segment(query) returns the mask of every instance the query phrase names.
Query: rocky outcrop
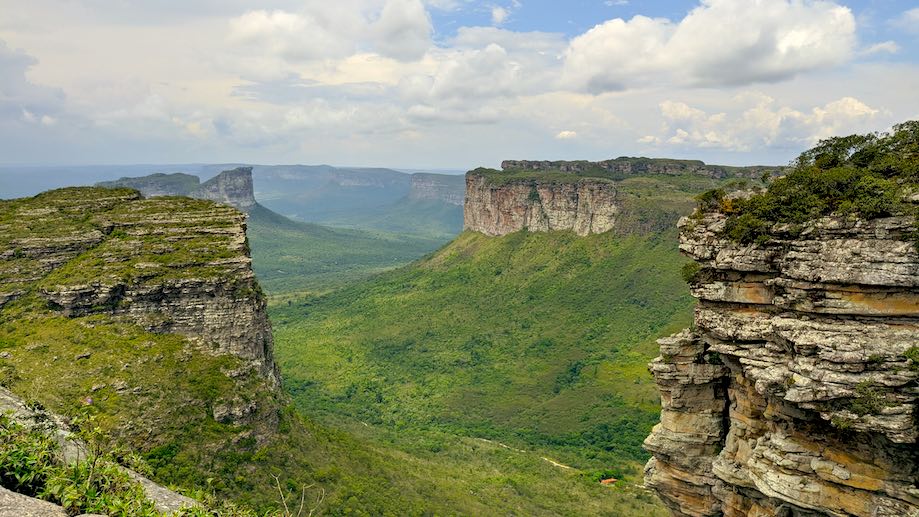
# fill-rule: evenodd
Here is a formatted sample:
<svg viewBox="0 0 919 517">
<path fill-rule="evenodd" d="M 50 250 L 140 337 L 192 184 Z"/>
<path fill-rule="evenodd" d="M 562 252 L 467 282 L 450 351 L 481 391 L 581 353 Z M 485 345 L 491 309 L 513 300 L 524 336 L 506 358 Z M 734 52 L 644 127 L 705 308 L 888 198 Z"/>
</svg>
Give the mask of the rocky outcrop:
<svg viewBox="0 0 919 517">
<path fill-rule="evenodd" d="M 732 177 L 752 179 L 759 179 L 764 173 L 774 177 L 784 172 L 784 167 L 768 166 L 756 166 L 738 167 L 714 165 L 708 165 L 698 160 L 685 160 L 619 157 L 614 159 L 597 162 L 581 161 L 545 161 L 507 160 L 501 163 L 502 170 L 511 171 L 533 171 L 591 175 L 601 174 L 612 177 L 623 177 L 645 175 L 670 175 L 693 174 L 716 178 L 727 178 Z"/>
<path fill-rule="evenodd" d="M 245 233 L 245 215 L 234 208 L 204 201 L 176 198 L 141 199 L 136 191 L 79 188 L 48 192 L 35 198 L 7 202 L 3 209 L 16 213 L 18 223 L 0 226 L 0 243 L 6 245 L 0 260 L 0 292 L 8 302 L 32 287 L 55 310 L 70 317 L 104 313 L 126 318 L 153 332 L 182 334 L 200 343 L 202 348 L 242 358 L 276 386 L 280 383 L 273 357 L 273 343 L 266 307 L 266 302 L 253 273 Z M 42 228 L 41 237 L 35 237 L 30 228 Z"/>
<path fill-rule="evenodd" d="M 409 196 L 410 199 L 419 200 L 431 200 L 440 201 L 452 205 L 463 206 L 465 191 L 465 181 L 463 176 L 455 176 L 439 174 L 416 173 L 411 176 L 411 190 Z"/>
<path fill-rule="evenodd" d="M 252 167 L 239 167 L 235 169 L 222 172 L 215 177 L 205 182 L 197 189 L 190 193 L 190 197 L 209 200 L 235 207 L 243 211 L 248 211 L 256 205 L 252 177 Z"/>
<path fill-rule="evenodd" d="M 620 211 L 619 194 L 611 181 L 594 178 L 583 178 L 568 182 L 558 182 L 536 178 L 506 181 L 499 184 L 492 183 L 484 176 L 473 171 L 467 174 L 464 210 L 464 228 L 493 236 L 499 236 L 522 230 L 535 231 L 570 230 L 582 236 L 594 233 L 604 233 L 614 228 Z"/>
<path fill-rule="evenodd" d="M 677 515 L 701 516 L 798 515 L 919 516 L 919 458 L 917 414 L 919 383 L 919 257 L 913 238 L 913 218 L 895 217 L 866 221 L 827 217 L 798 228 L 775 227 L 771 241 L 756 245 L 740 245 L 721 236 L 725 215 L 704 214 L 681 220 L 681 250 L 701 266 L 692 281 L 692 292 L 699 300 L 693 329 L 660 341 L 661 355 L 650 366 L 661 392 L 662 419 L 644 445 L 654 455 L 646 468 L 646 482 Z"/>
</svg>

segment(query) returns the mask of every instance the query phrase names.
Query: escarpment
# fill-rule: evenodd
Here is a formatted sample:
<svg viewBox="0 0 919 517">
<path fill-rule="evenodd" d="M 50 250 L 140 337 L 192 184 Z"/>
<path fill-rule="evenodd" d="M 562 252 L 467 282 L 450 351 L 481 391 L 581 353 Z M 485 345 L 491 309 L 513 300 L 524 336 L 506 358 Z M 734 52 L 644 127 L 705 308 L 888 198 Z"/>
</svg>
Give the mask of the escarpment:
<svg viewBox="0 0 919 517">
<path fill-rule="evenodd" d="M 663 408 L 661 420 L 644 444 L 653 456 L 646 468 L 646 482 L 677 515 L 699 516 L 798 515 L 919 516 L 919 457 L 917 417 L 919 390 L 919 266 L 913 217 L 889 217 L 870 220 L 827 216 L 799 226 L 777 226 L 770 237 L 755 244 L 740 244 L 723 236 L 727 217 L 719 213 L 705 213 L 680 220 L 680 249 L 699 266 L 690 270 L 692 293 L 698 300 L 693 329 L 660 341 L 661 355 L 650 366 L 660 390 Z"/>
<path fill-rule="evenodd" d="M 621 210 L 618 193 L 613 183 L 607 180 L 598 178 L 584 178 L 569 182 L 560 182 L 538 179 L 523 179 L 494 184 L 485 176 L 474 171 L 467 174 L 464 210 L 464 228 L 492 236 L 500 236 L 522 230 L 535 231 L 571 230 L 581 236 L 606 232 L 614 228 Z"/>
<path fill-rule="evenodd" d="M 280 382 L 273 357 L 271 330 L 267 315 L 266 302 L 253 273 L 245 233 L 245 215 L 235 209 L 206 201 L 177 198 L 142 199 L 136 191 L 124 189 L 73 188 L 53 191 L 31 198 L 3 202 L 1 206 L 0 238 L 4 245 L 0 260 L 0 307 L 31 291 L 56 312 L 71 318 L 105 314 L 122 318 L 155 333 L 176 333 L 188 337 L 213 353 L 233 355 L 245 361 L 275 386 Z"/>
</svg>

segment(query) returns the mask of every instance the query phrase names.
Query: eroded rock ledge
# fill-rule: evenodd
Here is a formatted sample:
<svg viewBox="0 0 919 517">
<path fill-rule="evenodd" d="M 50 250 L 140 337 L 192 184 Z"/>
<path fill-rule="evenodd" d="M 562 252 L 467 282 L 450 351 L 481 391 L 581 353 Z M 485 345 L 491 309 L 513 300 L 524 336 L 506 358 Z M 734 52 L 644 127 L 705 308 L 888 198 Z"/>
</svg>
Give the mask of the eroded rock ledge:
<svg viewBox="0 0 919 517">
<path fill-rule="evenodd" d="M 912 238 L 913 220 L 902 216 L 863 222 L 825 217 L 792 234 L 791 229 L 762 245 L 741 245 L 719 236 L 726 219 L 718 213 L 680 220 L 681 250 L 701 266 L 692 283 L 692 292 L 699 300 L 693 329 L 659 341 L 662 353 L 650 366 L 662 395 L 662 418 L 644 444 L 653 455 L 646 468 L 646 482 L 677 515 L 701 516 L 800 515 L 919 516 L 919 455 L 917 422 L 919 321 L 919 256 Z"/>
<path fill-rule="evenodd" d="M 585 178 L 563 183 L 533 179 L 508 182 L 500 185 L 491 184 L 486 177 L 470 172 L 466 179 L 466 194 L 464 208 L 464 228 L 493 236 L 500 236 L 522 230 L 535 231 L 570 230 L 582 236 L 595 233 L 604 233 L 614 228 L 622 208 L 618 193 L 612 181 L 596 178 Z"/>
</svg>

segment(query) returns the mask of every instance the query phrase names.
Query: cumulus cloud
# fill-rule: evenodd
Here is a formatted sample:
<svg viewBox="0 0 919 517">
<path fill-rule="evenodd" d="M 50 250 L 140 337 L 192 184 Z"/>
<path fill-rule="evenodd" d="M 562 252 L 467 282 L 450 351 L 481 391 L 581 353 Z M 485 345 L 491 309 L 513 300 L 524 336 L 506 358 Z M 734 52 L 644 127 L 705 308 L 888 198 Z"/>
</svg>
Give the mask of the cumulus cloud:
<svg viewBox="0 0 919 517">
<path fill-rule="evenodd" d="M 561 140 L 568 140 L 577 138 L 577 132 L 569 130 L 565 130 L 558 133 L 554 138 Z"/>
<path fill-rule="evenodd" d="M 824 1 L 777 0 L 705 0 L 677 24 L 667 19 L 637 16 L 629 20 L 615 19 L 606 22 L 573 39 L 566 53 L 566 78 L 572 85 L 595 93 L 620 90 L 637 86 L 673 84 L 702 86 L 735 85 L 782 80 L 803 72 L 832 66 L 844 62 L 852 56 L 855 40 L 855 18 L 848 8 Z"/>
<path fill-rule="evenodd" d="M 333 19 L 320 9 L 313 9 L 298 13 L 277 10 L 273 11 L 258 10 L 248 12 L 230 21 L 230 41 L 256 54 L 274 56 L 294 61 L 343 57 L 354 51 L 355 45 L 347 36 L 336 29 Z"/>
<path fill-rule="evenodd" d="M 415 60 L 423 56 L 431 44 L 431 36 L 433 29 L 430 18 L 424 6 L 420 0 L 388 0 L 381 13 L 379 20 L 374 24 L 372 29 L 376 39 L 376 48 L 382 55 L 405 61 Z"/>
<path fill-rule="evenodd" d="M 664 121 L 664 128 L 661 134 L 641 136 L 637 142 L 662 146 L 711 148 L 742 152 L 760 148 L 779 146 L 802 148 L 812 145 L 821 139 L 836 135 L 869 130 L 880 110 L 871 107 L 856 98 L 846 97 L 803 111 L 778 104 L 774 98 L 758 92 L 747 92 L 734 98 L 728 111 L 711 112 L 677 101 L 667 100 L 658 105 Z"/>
</svg>

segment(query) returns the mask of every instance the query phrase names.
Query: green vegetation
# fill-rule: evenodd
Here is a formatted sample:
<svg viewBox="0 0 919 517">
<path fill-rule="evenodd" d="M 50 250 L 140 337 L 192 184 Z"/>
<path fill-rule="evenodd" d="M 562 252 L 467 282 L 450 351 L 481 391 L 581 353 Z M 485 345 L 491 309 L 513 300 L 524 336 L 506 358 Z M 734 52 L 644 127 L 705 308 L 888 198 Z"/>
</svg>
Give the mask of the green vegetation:
<svg viewBox="0 0 919 517">
<path fill-rule="evenodd" d="M 567 232 L 541 234 L 517 233 L 497 239 L 467 232 L 447 247 L 420 262 L 327 295 L 276 305 L 271 309 L 276 338 L 276 355 L 297 407 L 330 425 L 348 429 L 411 461 L 410 472 L 431 461 L 449 475 L 449 487 L 439 482 L 429 504 L 434 507 L 454 490 L 467 493 L 454 508 L 461 513 L 477 513 L 476 508 L 537 514 L 546 512 L 592 514 L 608 512 L 610 508 L 653 509 L 630 490 L 646 457 L 640 444 L 658 418 L 658 398 L 645 364 L 656 354 L 655 338 L 688 324 L 693 303 L 678 275 L 682 260 L 676 249 L 675 230 L 639 236 L 597 235 L 581 238 Z M 627 480 L 620 488 L 598 487 L 590 477 L 609 468 Z M 514 479 L 513 490 L 502 489 L 506 482 L 492 476 Z M 541 458 L 549 458 L 572 469 L 555 466 Z M 481 454 L 468 450 L 474 444 Z"/>
<path fill-rule="evenodd" d="M 904 355 L 908 360 L 910 369 L 915 371 L 919 371 L 919 347 L 914 346 L 910 348 L 906 351 Z"/>
<path fill-rule="evenodd" d="M 322 291 L 367 277 L 372 274 L 403 265 L 443 245 L 447 239 L 440 237 L 417 237 L 359 230 L 330 228 L 313 224 L 297 222 L 258 206 L 250 214 L 247 233 L 252 251 L 254 269 L 263 288 L 272 295 L 311 291 Z"/>
<path fill-rule="evenodd" d="M 717 209 L 730 216 L 725 229 L 726 236 L 741 243 L 764 242 L 769 239 L 771 228 L 777 223 L 801 224 L 826 215 L 855 216 L 867 219 L 907 213 L 915 215 L 916 209 L 902 201 L 904 196 L 919 190 L 919 120 L 896 125 L 891 133 L 859 135 L 832 138 L 821 141 L 817 146 L 801 154 L 788 174 L 773 181 L 765 192 L 747 199 L 726 199 L 723 192 L 714 191 L 705 194 L 699 198 L 701 209 Z"/>
</svg>

